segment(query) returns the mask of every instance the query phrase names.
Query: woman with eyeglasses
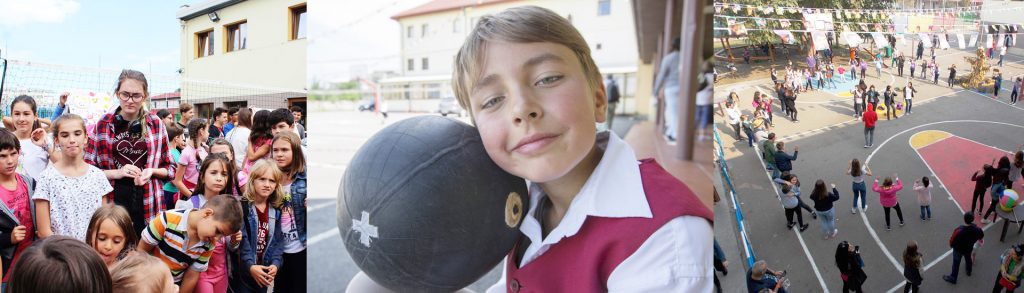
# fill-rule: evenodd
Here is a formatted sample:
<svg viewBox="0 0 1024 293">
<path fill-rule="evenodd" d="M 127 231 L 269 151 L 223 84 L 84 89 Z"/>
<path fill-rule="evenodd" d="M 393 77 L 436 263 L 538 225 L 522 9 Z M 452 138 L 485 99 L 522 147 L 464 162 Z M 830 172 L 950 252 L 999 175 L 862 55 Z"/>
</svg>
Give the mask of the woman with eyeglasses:
<svg viewBox="0 0 1024 293">
<path fill-rule="evenodd" d="M 113 185 L 113 191 L 107 198 L 129 210 L 136 233 L 141 233 L 150 219 L 164 209 L 162 188 L 163 184 L 175 170 L 171 158 L 166 129 L 161 120 L 155 115 L 148 113 L 145 106 L 149 97 L 147 81 L 143 73 L 133 70 L 122 70 L 114 90 L 120 104 L 114 111 L 106 114 L 99 120 L 87 145 L 85 161 L 102 170 Z"/>
</svg>

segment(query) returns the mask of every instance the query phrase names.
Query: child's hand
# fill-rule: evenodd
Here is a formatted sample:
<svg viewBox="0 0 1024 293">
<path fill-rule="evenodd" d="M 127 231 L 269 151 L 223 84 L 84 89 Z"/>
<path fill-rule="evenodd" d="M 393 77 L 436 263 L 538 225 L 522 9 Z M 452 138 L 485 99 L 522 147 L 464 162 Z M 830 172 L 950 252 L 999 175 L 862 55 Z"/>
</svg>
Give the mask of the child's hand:
<svg viewBox="0 0 1024 293">
<path fill-rule="evenodd" d="M 260 287 L 266 287 L 271 284 L 270 280 L 270 276 L 264 271 L 264 266 L 254 265 L 251 266 L 249 271 L 251 276 L 257 283 Z"/>
<path fill-rule="evenodd" d="M 238 245 L 242 239 L 242 235 L 241 231 L 237 231 L 233 236 L 231 240 L 232 241 L 232 245 Z"/>
<path fill-rule="evenodd" d="M 141 171 L 136 166 L 132 165 L 126 165 L 119 169 L 116 170 L 119 171 L 115 174 L 117 178 L 115 179 L 130 178 L 136 178 Z"/>
<path fill-rule="evenodd" d="M 836 187 L 837 186 L 833 183 L 829 185 L 831 186 L 831 188 L 835 189 Z"/>
<path fill-rule="evenodd" d="M 27 230 L 25 226 L 21 225 L 19 225 L 12 230 L 11 235 L 11 244 L 17 244 L 24 240 L 26 238 Z"/>
<path fill-rule="evenodd" d="M 47 146 L 45 138 L 46 132 L 43 128 L 39 128 L 32 131 L 30 136 L 31 138 L 32 143 L 42 148 L 46 148 Z"/>
<path fill-rule="evenodd" d="M 278 267 L 277 269 L 276 265 L 265 266 L 266 270 L 265 270 L 270 276 L 275 277 L 276 277 L 276 273 L 278 272 Z"/>
<path fill-rule="evenodd" d="M 880 180 L 880 176 L 875 176 L 875 181 L 879 181 Z"/>
</svg>

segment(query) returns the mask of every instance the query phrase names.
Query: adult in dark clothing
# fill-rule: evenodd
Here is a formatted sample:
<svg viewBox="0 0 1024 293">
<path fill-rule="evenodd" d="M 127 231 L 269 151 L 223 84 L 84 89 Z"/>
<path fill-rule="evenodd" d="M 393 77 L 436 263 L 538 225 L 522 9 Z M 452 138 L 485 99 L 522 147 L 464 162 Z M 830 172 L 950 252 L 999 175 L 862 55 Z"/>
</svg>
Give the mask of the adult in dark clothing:
<svg viewBox="0 0 1024 293">
<path fill-rule="evenodd" d="M 854 292 L 863 292 L 861 287 L 866 280 L 867 277 L 862 268 L 864 264 L 859 252 L 859 247 L 850 245 L 847 241 L 843 241 L 838 245 L 835 256 L 836 263 L 841 275 L 843 282 L 843 292 L 853 291 Z"/>
<path fill-rule="evenodd" d="M 975 219 L 973 213 L 965 213 L 963 217 L 965 224 L 955 229 L 949 243 L 953 250 L 953 258 L 952 271 L 950 275 L 944 275 L 943 280 L 956 285 L 960 263 L 962 258 L 966 263 L 965 270 L 968 277 L 972 274 L 973 262 L 971 255 L 974 248 L 974 244 L 979 240 L 984 238 L 984 231 L 978 227 L 973 223 Z"/>
<path fill-rule="evenodd" d="M 784 153 L 784 142 L 778 142 L 776 145 L 775 164 L 779 171 L 784 174 L 788 174 L 792 169 L 792 161 L 797 159 L 799 148 L 799 146 L 794 147 L 794 153 L 791 155 Z"/>
<path fill-rule="evenodd" d="M 778 290 L 772 292 L 783 293 L 787 293 L 786 288 L 782 287 L 782 285 L 786 279 L 785 277 L 786 273 L 785 271 L 777 272 L 768 268 L 764 260 L 756 261 L 747 274 L 747 283 L 748 293 L 760 293 L 763 289 Z"/>
<path fill-rule="evenodd" d="M 873 85 L 872 85 L 870 89 L 867 91 L 866 96 L 867 96 L 866 101 L 871 104 L 872 104 L 876 109 L 879 102 L 879 92 L 875 89 Z"/>
<path fill-rule="evenodd" d="M 798 209 L 801 208 L 805 210 L 811 214 L 812 218 L 817 219 L 817 213 L 813 210 L 800 198 L 801 192 L 800 188 L 801 184 L 798 177 L 794 174 L 788 173 L 772 180 L 780 185 L 781 191 L 785 195 L 792 191 L 794 198 L 782 198 L 784 208 L 788 205 L 791 206 L 787 208 L 788 212 L 793 212 L 795 213 L 801 226 L 800 232 L 807 228 L 802 219 L 802 214 L 799 213 Z M 788 221 L 792 224 L 792 214 L 787 214 Z"/>
<path fill-rule="evenodd" d="M 617 106 L 619 102 L 621 96 L 618 84 L 611 74 L 608 74 L 605 81 L 607 97 L 608 97 L 608 114 L 606 118 L 607 122 L 607 128 L 611 130 Z"/>
<path fill-rule="evenodd" d="M 952 88 L 956 75 L 956 69 L 955 64 L 953 65 L 951 65 L 949 69 L 948 84 L 949 87 Z"/>
<path fill-rule="evenodd" d="M 896 94 L 892 91 L 891 86 L 887 86 L 885 91 L 883 95 L 886 114 L 887 120 L 891 120 L 890 117 L 890 112 L 892 115 L 892 117 L 898 119 L 895 107 L 895 98 Z"/>
<path fill-rule="evenodd" d="M 898 76 L 902 77 L 903 76 L 903 72 L 905 65 L 905 57 L 901 54 L 897 59 L 898 72 Z"/>
<path fill-rule="evenodd" d="M 789 115 L 787 104 L 786 94 L 786 90 L 785 86 L 781 83 L 776 85 L 777 89 L 776 92 L 777 96 L 776 100 L 778 100 L 780 104 L 780 108 L 783 112 L 784 117 Z"/>
<path fill-rule="evenodd" d="M 835 222 L 834 202 L 840 199 L 839 193 L 834 184 L 831 185 L 831 192 L 828 191 L 824 181 L 820 179 L 816 181 L 814 189 L 811 194 L 811 198 L 814 204 L 814 208 L 822 223 L 822 231 L 824 235 L 824 239 L 827 240 L 835 237 L 838 232 Z"/>
<path fill-rule="evenodd" d="M 795 101 L 797 98 L 797 94 L 791 89 L 786 90 L 786 105 L 788 109 L 789 115 L 793 122 L 800 122 L 797 118 L 797 110 L 795 106 Z"/>
<path fill-rule="evenodd" d="M 993 77 L 994 81 L 994 95 L 997 99 L 998 98 L 1001 87 L 1002 79 L 1002 73 L 997 70 Z"/>
<path fill-rule="evenodd" d="M 984 196 L 989 187 L 992 185 L 992 175 L 994 168 L 989 164 L 985 164 L 982 169 L 977 171 L 972 175 L 971 180 L 976 182 L 973 194 L 971 209 L 972 214 L 975 210 L 976 202 L 977 204 L 977 214 L 981 216 L 984 209 Z"/>
<path fill-rule="evenodd" d="M 998 215 L 995 211 L 995 209 L 1006 187 L 1006 181 L 1008 180 L 1010 168 L 1010 162 L 1008 156 L 1004 156 L 999 159 L 998 165 L 991 170 L 992 178 L 992 185 L 990 191 L 990 196 L 991 200 L 989 209 L 986 212 L 983 218 L 983 223 L 989 223 L 988 217 L 991 213 L 993 216 L 991 221 L 995 221 Z M 995 164 L 995 160 L 993 160 L 993 164 Z"/>
</svg>

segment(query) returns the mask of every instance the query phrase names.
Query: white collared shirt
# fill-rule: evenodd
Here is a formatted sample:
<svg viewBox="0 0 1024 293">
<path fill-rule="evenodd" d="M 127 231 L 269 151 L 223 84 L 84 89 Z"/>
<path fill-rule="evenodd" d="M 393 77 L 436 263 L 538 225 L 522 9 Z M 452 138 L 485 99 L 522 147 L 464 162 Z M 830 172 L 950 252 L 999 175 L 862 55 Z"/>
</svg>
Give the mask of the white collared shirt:
<svg viewBox="0 0 1024 293">
<path fill-rule="evenodd" d="M 638 161 L 632 148 L 613 133 L 603 132 L 598 135 L 596 146 L 606 149 L 600 162 L 571 203 L 560 223 L 549 233 L 548 237 L 542 239 L 542 227 L 535 214 L 541 200 L 545 195 L 538 184 L 527 181 L 530 193 L 530 209 L 519 230 L 532 241 L 524 253 L 519 268 L 543 255 L 547 250 L 564 238 L 577 234 L 587 216 L 616 218 L 637 217 L 652 218 L 652 213 L 643 189 Z M 713 289 L 712 276 L 712 225 L 702 218 L 694 216 L 683 216 L 672 219 L 652 234 L 637 250 L 614 269 L 608 278 L 607 285 L 610 292 L 709 292 Z M 506 264 L 502 262 L 502 277 L 485 292 L 491 293 L 505 292 Z"/>
</svg>

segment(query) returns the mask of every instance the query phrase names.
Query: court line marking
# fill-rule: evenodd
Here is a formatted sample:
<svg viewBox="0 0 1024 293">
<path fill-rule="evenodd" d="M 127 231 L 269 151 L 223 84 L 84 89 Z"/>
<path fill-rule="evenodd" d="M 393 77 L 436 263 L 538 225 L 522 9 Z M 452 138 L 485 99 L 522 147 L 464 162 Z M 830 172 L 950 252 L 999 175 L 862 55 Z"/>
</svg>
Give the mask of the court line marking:
<svg viewBox="0 0 1024 293">
<path fill-rule="evenodd" d="M 335 226 L 327 231 L 318 234 L 308 240 L 308 245 L 306 246 L 311 246 L 317 244 L 317 243 L 331 238 L 334 236 L 341 236 L 339 231 Z"/>
<path fill-rule="evenodd" d="M 333 200 L 328 201 L 328 202 L 312 206 L 308 208 L 307 207 L 307 212 L 310 212 L 335 204 L 334 200 Z"/>
<path fill-rule="evenodd" d="M 864 165 L 868 165 L 874 154 L 894 138 L 912 130 L 924 127 L 938 124 L 955 123 L 987 123 L 996 124 L 1020 128 L 1024 128 L 1024 126 L 1002 122 L 979 120 L 948 120 L 944 121 L 937 121 L 915 126 L 899 132 L 891 136 L 874 149 L 865 160 Z M 896 270 L 902 272 L 902 267 L 899 263 L 892 255 L 871 227 L 864 213 L 861 213 L 861 217 L 864 223 L 873 239 L 882 249 L 884 254 L 896 268 Z M 921 271 L 923 272 L 930 268 L 950 254 L 952 250 L 949 251 L 930 263 Z M 905 283 L 905 280 L 900 282 L 892 289 L 887 292 L 893 292 Z M 990 223 L 982 228 L 984 231 L 988 229 L 996 223 Z"/>
<path fill-rule="evenodd" d="M 798 240 L 805 255 L 808 259 L 815 274 L 824 293 L 828 293 L 830 292 L 817 266 L 815 261 L 808 248 L 802 236 L 802 232 L 799 231 L 799 227 L 795 226 L 796 229 L 790 230 L 796 235 Z M 765 172 L 765 174 L 768 178 L 771 186 L 772 186 L 776 196 L 779 197 L 781 207 L 781 196 L 779 196 L 779 192 L 777 184 L 772 180 L 770 172 Z M 758 158 L 758 160 L 762 166 L 762 170 L 767 170 L 766 165 L 762 159 Z M 755 145 L 755 152 L 759 154 L 761 152 L 758 145 Z M 797 211 L 801 213 L 804 211 Z"/>
</svg>

